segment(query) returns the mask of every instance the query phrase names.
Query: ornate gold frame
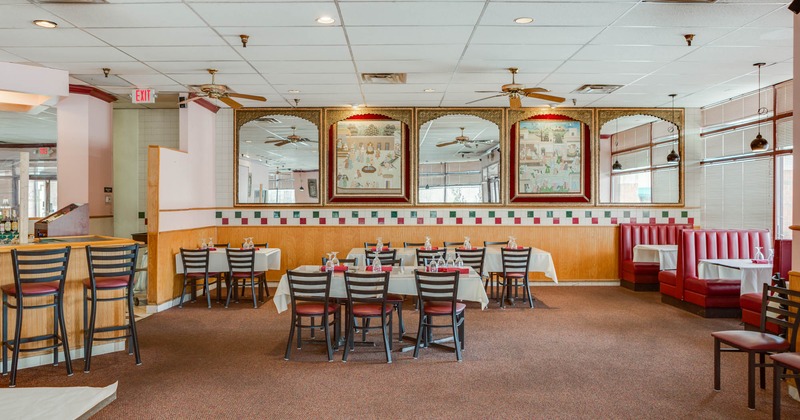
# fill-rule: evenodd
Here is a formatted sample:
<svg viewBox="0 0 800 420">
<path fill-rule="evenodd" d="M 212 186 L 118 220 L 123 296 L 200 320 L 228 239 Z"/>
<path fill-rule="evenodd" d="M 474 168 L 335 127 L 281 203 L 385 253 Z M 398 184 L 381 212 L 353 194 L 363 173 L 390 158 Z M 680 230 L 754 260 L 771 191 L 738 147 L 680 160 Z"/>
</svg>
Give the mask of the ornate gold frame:
<svg viewBox="0 0 800 420">
<path fill-rule="evenodd" d="M 320 142 L 318 159 L 319 175 L 318 191 L 324 191 L 327 187 L 326 170 L 323 157 L 323 144 L 324 138 L 322 130 L 322 108 L 305 108 L 301 109 L 291 108 L 242 108 L 234 111 L 233 156 L 233 169 L 234 187 L 232 192 L 233 196 L 233 206 L 243 208 L 256 207 L 260 208 L 269 207 L 320 207 L 324 202 L 318 192 L 317 203 L 286 203 L 276 204 L 254 203 L 238 203 L 238 188 L 239 184 L 238 173 L 239 139 L 239 130 L 243 125 L 260 117 L 270 115 L 284 115 L 297 117 L 308 121 L 316 125 L 318 129 L 318 137 Z"/>
</svg>

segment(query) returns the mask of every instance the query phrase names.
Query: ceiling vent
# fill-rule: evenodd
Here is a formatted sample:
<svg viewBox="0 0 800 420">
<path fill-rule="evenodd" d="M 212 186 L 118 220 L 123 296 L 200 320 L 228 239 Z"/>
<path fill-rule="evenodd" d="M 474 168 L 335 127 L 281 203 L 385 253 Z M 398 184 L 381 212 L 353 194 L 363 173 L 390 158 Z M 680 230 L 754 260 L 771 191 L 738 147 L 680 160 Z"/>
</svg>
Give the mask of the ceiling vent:
<svg viewBox="0 0 800 420">
<path fill-rule="evenodd" d="M 608 94 L 613 92 L 622 87 L 622 85 L 616 85 L 594 84 L 586 84 L 573 91 L 572 93 L 591 94 Z"/>
<path fill-rule="evenodd" d="M 406 84 L 406 73 L 361 73 L 361 79 L 364 83 L 375 84 Z"/>
</svg>

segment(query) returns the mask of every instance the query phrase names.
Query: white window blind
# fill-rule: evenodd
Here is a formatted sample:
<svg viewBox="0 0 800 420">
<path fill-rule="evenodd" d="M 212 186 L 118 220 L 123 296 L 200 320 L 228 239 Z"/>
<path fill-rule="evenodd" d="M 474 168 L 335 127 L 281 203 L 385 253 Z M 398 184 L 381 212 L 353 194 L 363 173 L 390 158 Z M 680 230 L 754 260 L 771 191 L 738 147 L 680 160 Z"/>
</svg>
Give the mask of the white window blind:
<svg viewBox="0 0 800 420">
<path fill-rule="evenodd" d="M 678 187 L 679 181 L 679 173 L 678 168 L 670 168 L 666 169 L 660 169 L 652 172 L 652 203 L 675 203 L 679 201 Z"/>
<path fill-rule="evenodd" d="M 622 166 L 623 170 L 627 170 L 641 168 L 650 168 L 650 149 L 645 149 L 637 151 L 613 155 L 612 156 L 612 160 L 618 160 Z"/>
<path fill-rule="evenodd" d="M 773 183 L 772 160 L 767 158 L 753 160 L 728 162 L 723 164 L 704 165 L 703 172 L 706 193 L 704 205 L 705 227 L 733 229 L 740 228 L 755 228 L 772 229 Z"/>
<path fill-rule="evenodd" d="M 793 129 L 792 118 L 788 117 L 777 121 L 776 127 L 776 131 L 775 148 L 779 150 L 784 149 L 791 149 L 793 145 Z"/>
</svg>

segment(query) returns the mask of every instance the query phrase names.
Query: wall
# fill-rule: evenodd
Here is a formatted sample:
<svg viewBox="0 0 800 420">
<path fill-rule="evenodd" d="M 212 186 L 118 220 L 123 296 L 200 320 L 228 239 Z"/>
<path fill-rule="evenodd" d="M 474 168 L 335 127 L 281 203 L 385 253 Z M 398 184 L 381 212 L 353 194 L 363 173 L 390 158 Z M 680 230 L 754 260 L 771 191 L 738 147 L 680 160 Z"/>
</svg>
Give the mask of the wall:
<svg viewBox="0 0 800 420">
<path fill-rule="evenodd" d="M 137 110 L 123 109 L 125 110 L 115 110 L 113 114 L 113 141 L 114 153 L 113 157 L 114 177 L 113 195 L 114 227 L 114 237 L 129 238 L 132 233 L 141 232 L 138 219 L 139 205 L 139 195 L 141 179 L 139 175 L 139 118 L 141 113 Z"/>
</svg>

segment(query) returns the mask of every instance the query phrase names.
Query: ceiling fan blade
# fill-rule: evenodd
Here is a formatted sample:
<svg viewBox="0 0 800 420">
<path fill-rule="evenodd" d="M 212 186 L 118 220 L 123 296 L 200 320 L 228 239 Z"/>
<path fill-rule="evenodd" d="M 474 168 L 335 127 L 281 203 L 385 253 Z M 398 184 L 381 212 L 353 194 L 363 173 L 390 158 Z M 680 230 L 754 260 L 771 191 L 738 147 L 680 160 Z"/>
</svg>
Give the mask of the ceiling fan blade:
<svg viewBox="0 0 800 420">
<path fill-rule="evenodd" d="M 286 140 L 277 139 L 273 139 L 275 140 L 268 140 L 263 143 L 268 144 L 276 143 L 283 142 Z"/>
<path fill-rule="evenodd" d="M 502 96 L 506 96 L 505 92 L 500 94 L 491 96 L 475 100 L 468 102 L 465 104 L 470 104 L 476 102 L 481 101 L 492 98 Z"/>
<path fill-rule="evenodd" d="M 496 91 L 487 91 L 481 90 L 483 91 L 475 91 L 475 93 L 503 93 L 503 94 L 506 92 Z"/>
<path fill-rule="evenodd" d="M 436 147 L 442 147 L 458 143 L 459 142 L 455 140 L 453 141 L 442 143 L 436 144 Z"/>
<path fill-rule="evenodd" d="M 178 102 L 179 106 L 181 104 L 186 104 L 200 99 L 204 99 L 204 96 L 193 96 L 189 98 Z"/>
<path fill-rule="evenodd" d="M 521 108 L 521 101 L 520 97 L 515 95 L 516 96 L 510 96 L 509 98 L 510 108 L 513 109 L 517 109 Z"/>
<path fill-rule="evenodd" d="M 538 87 L 534 87 L 532 88 L 528 88 L 522 89 L 522 93 L 527 96 L 530 93 L 532 93 L 549 92 L 549 90 L 544 88 Z"/>
<path fill-rule="evenodd" d="M 312 140 L 308 138 L 301 138 L 300 141 L 305 142 L 319 143 L 318 142 L 318 140 Z"/>
<path fill-rule="evenodd" d="M 527 97 L 540 99 L 545 101 L 561 103 L 565 101 L 565 98 L 555 96 L 536 93 L 529 93 L 531 94 L 526 94 Z"/>
<path fill-rule="evenodd" d="M 242 107 L 242 105 L 229 97 L 224 96 L 219 98 L 222 102 L 230 106 L 231 108 L 238 109 Z"/>
<path fill-rule="evenodd" d="M 287 141 L 286 140 L 278 142 L 274 145 L 277 147 L 283 146 L 284 145 L 292 143 L 290 142 L 292 141 Z"/>
<path fill-rule="evenodd" d="M 257 101 L 266 101 L 268 100 L 264 97 L 255 95 L 242 94 L 236 93 L 228 93 L 228 97 L 233 97 L 252 100 Z"/>
</svg>

